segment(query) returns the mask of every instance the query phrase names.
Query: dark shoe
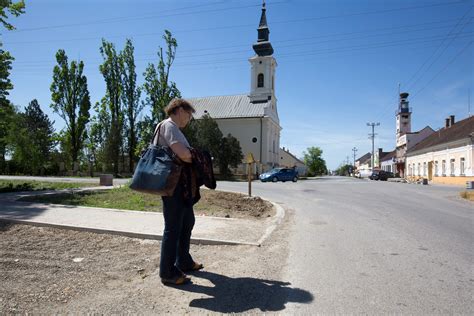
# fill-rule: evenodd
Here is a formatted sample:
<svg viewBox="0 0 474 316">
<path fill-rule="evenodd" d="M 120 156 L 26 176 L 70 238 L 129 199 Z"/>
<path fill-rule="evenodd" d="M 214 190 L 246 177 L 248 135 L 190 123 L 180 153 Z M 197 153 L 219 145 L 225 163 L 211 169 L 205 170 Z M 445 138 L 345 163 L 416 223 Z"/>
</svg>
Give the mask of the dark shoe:
<svg viewBox="0 0 474 316">
<path fill-rule="evenodd" d="M 198 263 L 194 262 L 191 268 L 189 268 L 181 271 L 185 272 L 189 272 L 196 271 L 200 270 L 204 268 L 203 264 Z"/>
<path fill-rule="evenodd" d="M 191 280 L 189 277 L 184 274 L 183 275 L 168 279 L 169 278 L 161 278 L 161 282 L 165 285 L 182 285 L 190 282 Z"/>
</svg>

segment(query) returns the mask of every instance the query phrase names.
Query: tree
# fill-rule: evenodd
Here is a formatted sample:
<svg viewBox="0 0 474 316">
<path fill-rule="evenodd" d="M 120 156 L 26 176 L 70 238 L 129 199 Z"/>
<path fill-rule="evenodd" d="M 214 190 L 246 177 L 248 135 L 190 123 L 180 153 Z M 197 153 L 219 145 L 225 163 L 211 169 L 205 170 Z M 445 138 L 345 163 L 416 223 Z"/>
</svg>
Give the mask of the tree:
<svg viewBox="0 0 474 316">
<path fill-rule="evenodd" d="M 106 153 L 106 144 L 109 134 L 109 129 L 111 122 L 110 114 L 108 110 L 107 100 L 104 96 L 101 101 L 96 103 L 94 107 L 95 114 L 92 118 L 87 128 L 88 139 L 86 145 L 89 156 L 89 161 L 92 162 L 96 169 L 102 169 L 99 167 L 105 166 L 109 162 Z"/>
<path fill-rule="evenodd" d="M 191 122 L 184 131 L 186 137 L 191 146 L 208 151 L 214 159 L 214 163 L 219 167 L 219 173 L 225 176 L 230 176 L 230 171 L 229 167 L 236 167 L 242 162 L 243 156 L 240 144 L 237 139 L 230 134 L 224 137 L 218 126 L 217 123 L 210 115 L 206 114 L 198 120 Z"/>
<path fill-rule="evenodd" d="M 10 129 L 10 122 L 14 122 L 15 110 L 13 106 L 6 99 L 6 102 L 0 102 L 0 172 L 3 173 L 5 172 L 6 164 L 5 158 L 7 153 L 7 147 L 9 143 L 8 137 Z"/>
<path fill-rule="evenodd" d="M 230 134 L 229 134 L 221 139 L 220 150 L 217 161 L 217 166 L 218 164 L 220 174 L 225 176 L 229 176 L 231 172 L 228 166 L 236 168 L 242 162 L 243 156 L 239 141 L 234 137 Z"/>
<path fill-rule="evenodd" d="M 174 98 L 180 98 L 181 95 L 174 82 L 169 82 L 170 69 L 176 56 L 177 40 L 173 38 L 171 32 L 165 29 L 165 35 L 162 36 L 167 45 L 166 56 L 166 61 L 163 52 L 163 48 L 159 46 L 158 55 L 158 63 L 156 67 L 153 63 L 148 64 L 145 73 L 144 71 L 145 81 L 143 87 L 147 95 L 146 98 L 146 103 L 151 106 L 152 116 L 151 118 L 154 123 L 164 118 L 164 112 L 163 110 L 170 101 Z"/>
<path fill-rule="evenodd" d="M 12 159 L 21 169 L 23 173 L 30 174 L 39 174 L 44 172 L 50 160 L 50 155 L 54 146 L 53 136 L 54 132 L 53 123 L 42 110 L 36 98 L 26 107 L 24 113 L 17 113 L 15 119 L 15 124 L 10 124 L 10 131 L 9 142 L 12 153 Z"/>
<path fill-rule="evenodd" d="M 121 78 L 123 71 L 123 62 L 121 56 L 116 51 L 115 46 L 111 43 L 103 39 L 100 51 L 103 58 L 104 62 L 99 68 L 106 82 L 106 98 L 108 102 L 108 107 L 111 119 L 110 131 L 107 140 L 107 154 L 109 158 L 113 163 L 114 173 L 116 176 L 119 172 L 119 157 L 122 150 L 123 143 L 122 139 L 124 116 L 121 101 L 123 91 Z"/>
<path fill-rule="evenodd" d="M 321 157 L 323 152 L 319 147 L 309 147 L 306 152 L 303 153 L 304 157 L 304 162 L 308 167 L 310 176 L 311 175 L 321 175 L 327 173 L 326 163 L 324 159 Z"/>
<path fill-rule="evenodd" d="M 344 176 L 350 176 L 350 175 L 355 169 L 352 165 L 348 164 L 341 164 L 337 170 L 335 171 L 337 175 Z"/>
<path fill-rule="evenodd" d="M 0 0 L 0 21 L 4 27 L 8 30 L 14 30 L 15 28 L 12 24 L 8 23 L 7 21 L 8 15 L 7 17 L 7 10 L 11 15 L 15 16 L 19 16 L 19 15 L 24 13 L 25 6 L 25 2 L 22 0 L 23 1 L 14 2 L 10 0 Z"/>
<path fill-rule="evenodd" d="M 143 109 L 144 104 L 140 102 L 141 88 L 137 86 L 136 77 L 136 69 L 134 57 L 134 48 L 131 40 L 127 39 L 124 50 L 120 53 L 123 63 L 121 78 L 123 90 L 122 96 L 122 100 L 125 110 L 125 114 L 127 121 L 127 137 L 129 161 L 129 170 L 132 172 L 134 168 L 134 163 L 138 161 L 138 157 L 136 151 L 138 141 L 137 136 L 137 120 L 138 116 Z"/>
<path fill-rule="evenodd" d="M 75 165 L 78 161 L 79 155 L 83 147 L 84 141 L 86 137 L 86 124 L 88 123 L 90 115 L 89 111 L 91 106 L 89 93 L 87 85 L 87 77 L 83 75 L 84 63 L 81 61 L 77 62 L 73 60 L 69 66 L 67 54 L 61 48 L 56 54 L 57 65 L 53 68 L 53 81 L 50 88 L 52 95 L 52 101 L 51 108 L 66 122 L 66 131 L 64 140 L 69 148 L 68 154 L 71 159 L 74 173 L 76 170 Z"/>
<path fill-rule="evenodd" d="M 5 106 L 7 101 L 7 97 L 10 93 L 8 91 L 13 89 L 13 85 L 9 77 L 11 69 L 12 69 L 11 64 L 14 60 L 8 51 L 4 51 L 3 49 L 0 49 L 0 105 Z"/>
</svg>

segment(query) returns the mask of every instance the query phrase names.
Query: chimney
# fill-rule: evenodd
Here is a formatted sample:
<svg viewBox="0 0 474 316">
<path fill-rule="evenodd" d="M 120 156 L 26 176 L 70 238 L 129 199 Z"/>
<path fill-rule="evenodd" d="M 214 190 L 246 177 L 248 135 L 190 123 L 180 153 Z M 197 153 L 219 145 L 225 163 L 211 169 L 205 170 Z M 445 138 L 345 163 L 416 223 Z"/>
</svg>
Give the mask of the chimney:
<svg viewBox="0 0 474 316">
<path fill-rule="evenodd" d="M 282 151 L 285 151 L 285 147 L 281 148 L 284 150 Z"/>
<path fill-rule="evenodd" d="M 454 115 L 450 115 L 450 126 L 453 126 L 455 123 L 455 116 Z"/>
<path fill-rule="evenodd" d="M 445 121 L 445 128 L 449 128 L 450 126 L 450 118 L 446 118 Z"/>
</svg>

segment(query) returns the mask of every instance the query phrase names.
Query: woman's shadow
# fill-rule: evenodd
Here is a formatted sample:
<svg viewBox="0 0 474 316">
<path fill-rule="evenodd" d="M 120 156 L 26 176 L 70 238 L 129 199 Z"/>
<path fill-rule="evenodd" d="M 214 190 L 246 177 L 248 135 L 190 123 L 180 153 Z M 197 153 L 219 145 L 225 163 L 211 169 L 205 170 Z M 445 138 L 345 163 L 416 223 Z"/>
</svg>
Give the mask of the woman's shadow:
<svg viewBox="0 0 474 316">
<path fill-rule="evenodd" d="M 245 277 L 233 278 L 206 271 L 195 273 L 194 278 L 203 278 L 209 280 L 215 286 L 204 286 L 195 284 L 191 284 L 179 288 L 183 290 L 192 292 L 205 294 L 210 297 L 195 299 L 190 302 L 190 306 L 209 310 L 222 313 L 236 313 L 248 311 L 257 308 L 264 312 L 267 311 L 279 311 L 285 309 L 286 302 L 307 303 L 313 301 L 314 297 L 310 292 L 297 288 L 293 288 L 289 287 L 290 283 L 271 280 L 267 280 Z"/>
</svg>

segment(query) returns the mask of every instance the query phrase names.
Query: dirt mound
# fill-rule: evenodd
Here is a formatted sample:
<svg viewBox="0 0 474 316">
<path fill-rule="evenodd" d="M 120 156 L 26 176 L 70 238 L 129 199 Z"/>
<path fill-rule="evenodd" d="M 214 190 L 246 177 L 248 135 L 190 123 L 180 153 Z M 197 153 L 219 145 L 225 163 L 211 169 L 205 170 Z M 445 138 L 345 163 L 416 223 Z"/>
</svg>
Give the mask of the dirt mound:
<svg viewBox="0 0 474 316">
<path fill-rule="evenodd" d="M 275 211 L 272 204 L 258 197 L 251 197 L 241 194 L 221 191 L 201 190 L 202 201 L 195 205 L 195 211 L 196 215 L 202 215 L 235 218 L 247 218 L 254 219 L 270 217 L 274 215 Z M 207 205 L 204 209 L 200 204 Z"/>
</svg>

